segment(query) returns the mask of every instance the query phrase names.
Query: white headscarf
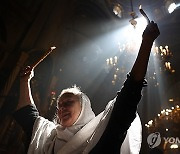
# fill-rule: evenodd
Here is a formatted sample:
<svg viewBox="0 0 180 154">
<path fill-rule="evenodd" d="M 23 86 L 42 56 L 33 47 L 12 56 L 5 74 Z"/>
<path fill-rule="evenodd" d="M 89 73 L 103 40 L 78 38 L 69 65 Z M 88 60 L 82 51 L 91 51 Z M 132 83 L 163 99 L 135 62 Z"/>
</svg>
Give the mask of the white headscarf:
<svg viewBox="0 0 180 154">
<path fill-rule="evenodd" d="M 82 92 L 80 96 L 81 98 L 81 112 L 78 118 L 74 124 L 72 126 L 64 128 L 63 126 L 59 125 L 57 125 L 56 129 L 57 137 L 55 143 L 54 150 L 55 154 L 60 148 L 61 147 L 75 135 L 82 127 L 88 123 L 94 118 L 95 118 L 95 115 L 91 107 L 91 103 L 88 97 L 83 93 Z"/>
</svg>

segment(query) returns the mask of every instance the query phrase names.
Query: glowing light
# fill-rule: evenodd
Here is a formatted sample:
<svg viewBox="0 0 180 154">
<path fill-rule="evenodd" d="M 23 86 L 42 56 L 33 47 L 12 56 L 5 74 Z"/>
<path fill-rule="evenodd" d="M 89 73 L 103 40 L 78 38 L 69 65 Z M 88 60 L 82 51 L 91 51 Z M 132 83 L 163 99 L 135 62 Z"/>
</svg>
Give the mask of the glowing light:
<svg viewBox="0 0 180 154">
<path fill-rule="evenodd" d="M 121 18 L 122 16 L 122 11 L 123 13 L 121 5 L 117 3 L 117 4 L 114 5 L 113 10 L 114 14 Z"/>
<path fill-rule="evenodd" d="M 161 46 L 159 47 L 162 52 L 163 47 Z"/>
<path fill-rule="evenodd" d="M 51 93 L 51 95 L 55 95 L 56 94 L 53 90 Z"/>
<path fill-rule="evenodd" d="M 150 126 L 147 124 L 144 125 L 149 128 Z"/>
<path fill-rule="evenodd" d="M 174 100 L 175 99 L 171 98 L 170 97 L 169 102 L 173 102 Z"/>
<path fill-rule="evenodd" d="M 151 120 L 147 123 L 150 125 L 152 125 L 153 121 L 154 120 Z"/>
<path fill-rule="evenodd" d="M 162 61 L 165 61 L 167 62 L 165 62 L 165 66 L 168 71 L 172 72 L 172 67 L 170 66 L 170 62 L 167 61 L 169 59 L 172 55 L 172 53 L 169 49 L 168 45 L 164 46 L 166 47 L 160 46 L 158 50 L 158 47 L 155 47 L 154 50 L 155 54 L 153 55 L 158 55 L 156 56 L 160 55 Z"/>
<path fill-rule="evenodd" d="M 177 144 L 173 144 L 169 147 L 172 149 L 177 149 L 178 147 L 178 145 Z"/>
<path fill-rule="evenodd" d="M 109 59 L 106 60 L 107 66 L 109 63 Z"/>
<path fill-rule="evenodd" d="M 166 109 L 166 112 L 172 112 L 172 110 L 170 109 Z"/>
<path fill-rule="evenodd" d="M 176 107 L 171 107 L 171 109 L 163 109 L 159 115 L 158 113 L 158 119 L 157 117 L 154 119 L 155 123 L 153 126 L 153 120 L 151 120 L 146 124 L 144 125 L 147 127 L 148 127 L 148 131 L 150 131 L 150 132 L 155 129 L 158 129 L 159 130 L 163 128 L 163 130 L 167 131 L 166 132 L 170 131 L 174 131 L 173 130 L 166 127 L 163 127 L 166 125 L 161 125 L 164 120 L 169 120 L 166 122 L 171 122 L 176 123 L 177 121 L 178 120 L 179 120 L 180 111 L 179 109 L 179 105 L 174 106 Z M 179 137 L 177 141 L 178 142 L 172 142 L 175 143 L 179 143 Z M 172 147 L 172 148 L 176 148 L 176 145 L 175 145 L 173 146 Z M 150 126 L 151 129 L 149 129 Z"/>
<path fill-rule="evenodd" d="M 162 109 L 161 114 L 165 113 L 165 110 L 163 110 Z"/>
<path fill-rule="evenodd" d="M 137 23 L 136 28 L 133 28 L 130 24 L 126 26 L 121 29 L 121 37 L 125 38 L 122 40 L 126 40 L 126 43 L 118 43 L 118 47 L 120 52 L 124 51 L 130 53 L 134 54 L 136 55 L 138 51 L 139 47 L 141 43 L 142 38 L 143 28 L 144 30 L 147 24 L 147 21 L 142 17 L 140 18 L 136 18 Z M 129 35 L 126 34 L 131 34 Z"/>
<path fill-rule="evenodd" d="M 113 62 L 113 58 L 110 58 L 110 63 L 112 66 Z"/>
<path fill-rule="evenodd" d="M 132 19 L 128 21 L 132 24 L 131 25 L 135 26 L 134 27 L 134 29 L 137 24 L 137 21 L 134 19 Z"/>
<path fill-rule="evenodd" d="M 114 75 L 114 80 L 118 79 L 117 78 L 117 75 L 115 73 Z"/>
<path fill-rule="evenodd" d="M 173 13 L 176 8 L 177 7 L 175 3 L 171 3 L 168 8 L 168 11 L 171 15 L 172 11 Z"/>
<path fill-rule="evenodd" d="M 114 62 L 117 63 L 117 56 L 114 57 Z"/>
<path fill-rule="evenodd" d="M 54 46 L 52 46 L 51 49 L 52 50 L 56 49 L 56 47 Z"/>
<path fill-rule="evenodd" d="M 171 63 L 169 62 L 165 62 L 165 65 L 166 69 L 171 70 Z"/>
</svg>

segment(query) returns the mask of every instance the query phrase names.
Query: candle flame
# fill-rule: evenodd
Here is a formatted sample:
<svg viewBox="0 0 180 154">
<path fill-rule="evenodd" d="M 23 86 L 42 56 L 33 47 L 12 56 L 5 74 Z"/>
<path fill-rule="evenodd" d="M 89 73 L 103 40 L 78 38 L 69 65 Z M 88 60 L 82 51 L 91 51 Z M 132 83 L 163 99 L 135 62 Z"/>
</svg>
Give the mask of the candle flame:
<svg viewBox="0 0 180 154">
<path fill-rule="evenodd" d="M 50 50 L 53 50 L 57 48 L 54 46 L 50 48 L 52 49 Z"/>
<path fill-rule="evenodd" d="M 142 9 L 142 5 L 139 5 L 139 9 Z"/>
</svg>

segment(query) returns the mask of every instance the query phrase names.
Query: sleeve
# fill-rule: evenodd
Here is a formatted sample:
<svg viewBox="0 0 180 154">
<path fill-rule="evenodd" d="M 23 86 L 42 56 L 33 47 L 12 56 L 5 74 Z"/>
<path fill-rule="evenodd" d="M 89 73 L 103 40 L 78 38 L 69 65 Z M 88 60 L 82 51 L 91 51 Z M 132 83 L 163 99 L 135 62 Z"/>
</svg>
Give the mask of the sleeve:
<svg viewBox="0 0 180 154">
<path fill-rule="evenodd" d="M 116 154 L 117 153 L 119 154 L 120 148 L 126 136 L 126 133 L 131 124 L 135 118 L 136 116 L 137 106 L 141 98 L 141 91 L 143 86 L 147 86 L 146 85 L 147 82 L 145 80 L 141 81 L 138 82 L 134 81 L 133 77 L 128 74 L 123 86 L 121 90 L 117 94 L 116 101 L 115 101 L 113 110 L 107 126 L 104 132 L 96 146 L 92 149 L 91 153 L 93 154 L 100 153 L 112 153 Z"/>
<path fill-rule="evenodd" d="M 116 126 L 117 128 L 116 132 L 117 130 L 118 132 L 119 128 L 123 128 L 122 131 L 124 132 L 130 127 L 131 123 L 135 118 L 138 104 L 140 101 L 142 95 L 141 92 L 143 87 L 148 85 L 145 79 L 141 81 L 137 82 L 133 79 L 133 77 L 128 74 L 127 76 L 127 80 L 124 83 L 124 85 L 121 90 L 117 94 L 116 100 L 114 106 L 110 120 L 109 124 L 113 126 L 112 127 Z"/>
<path fill-rule="evenodd" d="M 13 115 L 13 116 L 20 126 L 21 126 L 25 133 L 27 138 L 25 143 L 26 148 L 28 147 L 31 140 L 32 132 L 34 123 L 36 119 L 39 115 L 39 113 L 36 107 L 34 106 L 36 105 L 28 105 L 16 111 Z"/>
</svg>

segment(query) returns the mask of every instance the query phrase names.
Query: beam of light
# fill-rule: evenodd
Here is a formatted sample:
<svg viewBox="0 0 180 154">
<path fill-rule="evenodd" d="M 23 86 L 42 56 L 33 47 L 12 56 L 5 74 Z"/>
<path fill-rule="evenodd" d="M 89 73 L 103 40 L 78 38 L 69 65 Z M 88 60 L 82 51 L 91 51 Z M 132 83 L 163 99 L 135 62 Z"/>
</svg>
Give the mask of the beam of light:
<svg viewBox="0 0 180 154">
<path fill-rule="evenodd" d="M 147 22 L 145 18 L 141 17 L 136 19 L 137 23 L 136 27 L 135 29 L 132 25 L 128 24 L 119 30 L 121 30 L 122 39 L 123 38 L 125 40 L 126 44 L 128 47 L 129 51 L 136 55 L 139 49 L 140 44 L 142 40 L 142 35 L 143 31 L 147 25 Z"/>
<path fill-rule="evenodd" d="M 107 93 L 109 94 L 103 98 L 109 100 L 110 97 L 113 96 L 115 91 L 119 90 L 126 77 L 126 75 L 130 70 L 134 62 L 138 52 L 142 39 L 142 35 L 143 31 L 147 25 L 147 20 L 143 17 L 135 19 L 137 20 L 137 24 L 136 28 L 129 24 L 128 20 L 123 21 L 114 26 L 113 23 L 103 23 L 102 27 L 110 27 L 110 30 L 106 31 L 105 33 L 101 33 L 92 39 L 86 35 L 82 35 L 79 31 L 75 31 L 70 35 L 74 38 L 76 38 L 76 40 L 70 40 L 69 45 L 68 50 L 65 55 L 60 57 L 59 62 L 61 62 L 59 65 L 63 71 L 59 72 L 60 79 L 58 87 L 68 87 L 72 85 L 72 84 L 76 84 L 86 91 L 92 97 L 98 97 L 96 93 L 104 86 L 104 81 L 108 85 L 112 85 L 116 80 L 116 86 L 112 87 L 112 91 Z M 106 63 L 110 63 L 111 56 L 116 63 L 114 67 L 108 67 Z M 96 111 L 103 109 L 104 104 L 99 104 Z M 100 101 L 107 104 L 107 101 L 102 101 L 101 98 Z M 93 26 L 97 28 L 102 26 Z M 73 42 L 77 40 L 78 42 Z M 109 59 L 109 62 L 106 60 Z M 88 31 L 88 29 L 85 30 Z"/>
<path fill-rule="evenodd" d="M 60 88 L 69 87 L 74 84 L 81 87 L 83 91 L 85 90 L 90 97 L 98 97 L 96 93 L 103 87 L 105 82 L 108 86 L 112 85 L 112 80 L 118 80 L 119 76 L 124 82 L 126 75 L 130 70 L 135 59 L 134 52 L 132 56 L 128 57 L 127 62 L 123 56 L 120 55 L 124 53 L 119 51 L 118 44 L 122 46 L 125 45 L 127 50 L 127 44 L 124 43 L 132 40 L 134 43 L 134 45 L 131 45 L 131 49 L 135 45 L 137 45 L 137 39 L 139 39 L 139 43 L 142 39 L 142 28 L 137 27 L 135 30 L 129 23 L 127 19 L 126 21 L 120 21 L 122 22 L 114 26 L 114 22 L 106 23 L 102 23 L 102 26 L 94 26 L 95 28 L 100 27 L 111 27 L 107 31 L 98 35 L 92 38 L 87 35 L 83 35 L 82 31 L 73 31 L 71 34 L 72 38 L 77 38 L 74 40 L 71 39 L 67 41 L 70 45 L 68 47 L 66 52 L 64 52 L 64 55 L 61 55 L 58 60 L 58 70 L 62 70 L 58 72 L 59 80 L 57 86 L 58 91 L 63 90 Z M 115 87 L 111 87 L 111 91 L 103 99 L 107 99 L 107 101 L 103 101 L 99 98 L 95 101 L 100 102 L 107 103 L 110 97 L 119 90 L 122 83 L 121 84 L 121 80 Z M 117 74 L 113 73 L 113 68 L 107 67 L 107 58 L 109 58 L 112 57 L 118 68 L 116 68 Z M 96 106 L 95 112 L 98 112 L 98 110 L 102 110 L 106 104 L 100 104 Z M 147 26 L 142 23 L 137 25 L 142 25 Z M 85 29 L 85 32 L 88 31 L 88 29 Z M 139 47 L 137 49 L 133 49 L 138 51 Z M 143 19 L 145 22 L 147 20 Z M 129 57 L 133 57 L 133 61 L 132 58 Z M 132 36 L 137 35 L 139 36 Z"/>
<path fill-rule="evenodd" d="M 165 101 L 166 99 L 165 95 L 164 97 L 166 86 L 166 84 L 164 78 L 164 72 L 162 60 L 159 59 L 157 55 L 156 57 L 154 54 L 156 43 L 155 41 L 152 48 L 152 52 L 151 54 L 147 72 L 146 78 L 148 81 L 149 85 L 147 88 L 147 100 L 144 102 L 148 108 L 146 110 L 147 117 L 153 117 L 153 116 L 162 106 L 166 106 L 167 105 Z M 143 31 L 147 25 L 147 20 L 143 17 L 135 19 L 137 20 L 137 25 L 134 31 L 131 25 L 128 25 L 125 29 L 124 33 L 127 34 L 133 34 L 131 35 L 127 35 L 130 36 L 128 39 L 128 40 L 132 40 L 130 41 L 135 43 L 131 43 L 136 52 L 138 52 L 142 38 L 142 35 Z M 142 111 L 142 114 L 144 114 L 144 111 Z M 152 103 L 155 102 L 157 103 Z"/>
<path fill-rule="evenodd" d="M 85 29 L 85 32 L 79 31 L 74 31 L 71 33 L 71 37 L 76 39 L 74 40 L 71 39 L 67 41 L 71 44 L 73 45 L 69 45 L 67 51 L 60 57 L 59 58 L 58 63 L 59 61 L 58 67 L 61 67 L 62 72 L 59 72 L 59 82 L 58 80 L 59 85 L 57 85 L 58 89 L 60 89 L 66 87 L 70 87 L 72 84 L 76 84 L 81 87 L 83 91 L 87 92 L 87 93 L 90 98 L 96 97 L 97 90 L 99 94 L 101 89 L 105 82 L 107 85 L 107 79 L 108 73 L 104 71 L 106 70 L 104 68 L 106 64 L 105 59 L 110 56 L 115 54 L 118 51 L 115 49 L 114 34 L 114 29 L 111 31 L 107 31 L 98 35 L 96 33 L 96 37 L 91 37 L 87 35 L 82 35 L 87 31 L 89 35 L 89 29 Z M 101 98 L 96 98 L 95 101 L 100 103 L 98 103 L 95 107 L 95 112 L 98 112 L 103 109 L 103 108 L 109 100 L 110 96 L 114 94 L 115 93 L 111 93 Z M 101 28 L 106 26 L 106 23 L 101 23 L 104 25 L 100 26 L 96 25 L 95 28 L 97 28 L 95 31 L 99 31 L 97 27 Z M 112 27 L 112 22 L 108 25 Z M 104 101 L 103 100 L 103 99 L 108 99 Z M 105 103 L 103 104 L 99 102 L 101 102 Z M 106 90 L 104 90 L 105 94 Z"/>
</svg>

